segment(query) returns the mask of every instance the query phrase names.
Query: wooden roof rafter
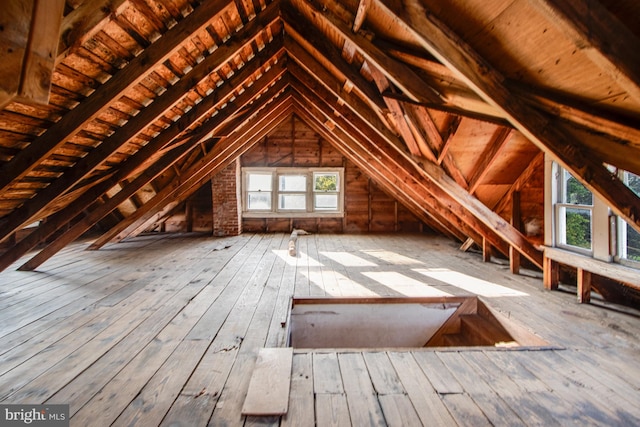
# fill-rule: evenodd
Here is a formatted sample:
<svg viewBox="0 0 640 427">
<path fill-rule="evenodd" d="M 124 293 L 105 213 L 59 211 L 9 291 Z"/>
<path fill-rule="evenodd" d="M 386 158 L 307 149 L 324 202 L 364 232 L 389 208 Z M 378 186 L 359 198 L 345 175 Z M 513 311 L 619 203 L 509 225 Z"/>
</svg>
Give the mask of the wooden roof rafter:
<svg viewBox="0 0 640 427">
<path fill-rule="evenodd" d="M 437 193 L 437 199 L 448 199 L 448 209 L 458 209 L 459 215 L 464 215 L 467 221 L 473 224 L 473 229 L 480 230 L 498 249 L 506 242 L 520 252 L 537 266 L 542 267 L 542 254 L 517 230 L 460 187 L 437 166 L 426 161 L 419 160 L 402 150 L 403 144 L 396 139 L 386 141 L 379 136 L 375 137 L 373 131 L 379 135 L 372 124 L 361 120 L 354 114 L 350 116 L 349 123 L 358 123 L 358 128 L 360 132 L 371 129 L 371 133 L 366 136 L 367 140 L 377 141 L 376 145 L 368 145 L 370 151 L 375 151 L 387 144 L 401 154 L 406 168 L 418 171 L 420 175 L 428 185 L 428 191 Z M 313 104 L 324 103 L 336 96 L 323 93 L 323 89 L 318 84 L 311 92 L 315 92 L 314 97 L 308 100 Z M 331 109 L 346 114 L 347 103 L 336 101 L 336 105 L 331 105 Z M 327 118 L 331 117 L 330 111 L 324 111 Z M 293 63 L 288 69 L 294 70 Z M 338 122 L 340 118 L 335 118 L 334 121 Z M 496 237 L 495 232 L 501 237 Z M 304 81 L 309 82 L 310 78 Z"/>
<path fill-rule="evenodd" d="M 440 102 L 441 98 L 437 90 L 427 83 L 410 68 L 387 55 L 364 36 L 351 30 L 349 22 L 353 22 L 356 18 L 350 15 L 346 22 L 332 12 L 335 7 L 334 2 L 328 2 L 321 6 L 314 3 L 300 0 L 291 0 L 291 4 L 300 12 L 307 16 L 312 16 L 326 26 L 339 34 L 345 42 L 352 43 L 366 60 L 384 73 L 386 77 L 408 97 L 416 102 Z"/>
<path fill-rule="evenodd" d="M 456 229 L 460 230 L 467 236 L 480 240 L 485 232 L 489 234 L 489 238 L 504 255 L 509 252 L 505 242 L 489 230 L 480 230 L 484 227 L 461 206 L 454 202 L 443 192 L 438 191 L 434 193 L 428 183 L 420 179 L 412 168 L 408 166 L 402 157 L 398 157 L 397 153 L 380 143 L 380 137 L 370 128 L 357 126 L 363 123 L 338 105 L 331 105 L 325 96 L 318 95 L 317 90 L 310 89 L 307 85 L 312 83 L 309 78 L 302 77 L 305 83 L 294 83 L 294 87 L 304 97 L 305 103 L 313 105 L 313 111 L 319 111 L 315 116 L 325 117 L 326 122 L 336 122 L 336 127 L 330 131 L 335 133 L 340 147 L 346 155 L 380 182 L 386 182 L 393 193 L 405 194 L 410 206 L 417 211 L 427 215 L 441 224 L 452 234 Z M 345 141 L 353 141 L 347 145 Z M 341 114 L 336 114 L 337 109 Z"/>
<path fill-rule="evenodd" d="M 132 215 L 118 224 L 91 244 L 88 249 L 95 250 L 110 242 L 117 242 L 126 238 L 152 220 L 154 215 L 161 215 L 163 210 L 169 210 L 182 201 L 209 179 L 211 174 L 220 170 L 249 148 L 249 144 L 244 144 L 248 140 L 256 142 L 260 139 L 258 136 L 273 129 L 283 120 L 287 118 L 290 111 L 285 109 L 288 94 L 278 95 L 284 91 L 287 82 L 281 79 L 280 83 L 271 88 L 273 95 L 269 97 L 274 101 L 263 104 L 256 104 L 257 107 L 262 106 L 268 110 L 256 110 L 267 114 L 263 117 L 257 118 L 255 112 L 249 118 L 247 124 L 228 137 L 221 139 L 207 155 L 201 159 L 185 173 L 180 175 L 179 179 L 163 189 L 155 196 Z M 257 128 L 262 130 L 257 132 Z"/>
<path fill-rule="evenodd" d="M 122 164 L 114 175 L 81 194 L 78 199 L 66 207 L 64 215 L 57 215 L 55 220 L 50 219 L 41 227 L 15 245 L 0 258 L 0 269 L 4 268 L 41 242 L 81 212 L 86 204 L 95 199 L 98 195 L 106 193 L 116 183 L 130 176 L 134 176 L 144 170 L 154 166 L 149 160 L 159 151 L 164 149 L 177 139 L 185 140 L 172 146 L 174 151 L 184 145 L 191 147 L 213 130 L 212 126 L 218 122 L 218 127 L 231 119 L 230 108 L 236 108 L 236 104 L 250 103 L 252 98 L 259 95 L 258 89 L 281 76 L 285 70 L 283 62 L 280 58 L 282 48 L 279 42 L 266 47 L 259 53 L 235 75 L 199 103 L 191 110 L 139 151 Z M 257 81 L 262 85 L 253 84 L 249 90 L 244 90 L 230 105 L 225 102 L 239 88 L 249 84 L 257 73 L 261 74 Z M 216 114 L 205 124 L 193 130 L 189 129 L 190 124 L 197 122 L 217 111 L 216 107 L 221 110 L 223 104 L 228 104 L 224 114 Z M 128 191 L 132 194 L 140 188 L 141 183 L 130 185 Z M 101 209 L 106 210 L 109 205 L 103 205 Z M 100 218 L 107 214 L 108 210 Z"/>
<path fill-rule="evenodd" d="M 86 176 L 106 160 L 108 156 L 112 154 L 124 144 L 136 135 L 151 122 L 164 113 L 165 109 L 174 105 L 194 83 L 201 80 L 235 56 L 236 49 L 249 43 L 256 37 L 255 31 L 257 26 L 269 26 L 278 19 L 277 9 L 267 9 L 271 12 L 261 16 L 266 22 L 257 19 L 243 28 L 239 34 L 229 40 L 229 45 L 224 48 L 219 48 L 197 65 L 182 79 L 173 85 L 148 107 L 135 116 L 118 131 L 110 136 L 59 178 L 30 200 L 8 217 L 2 220 L 4 230 L 0 235 L 0 240 L 4 239 L 13 232 L 22 226 L 30 222 L 56 198 L 63 194 L 77 182 Z M 11 162 L 5 166 L 11 168 Z M 280 42 L 276 41 L 276 48 Z"/>
<path fill-rule="evenodd" d="M 222 11 L 226 6 L 226 2 L 219 1 L 206 3 L 175 26 L 156 42 L 132 60 L 112 78 L 102 85 L 77 107 L 67 113 L 44 133 L 35 140 L 25 149 L 20 151 L 11 161 L 0 168 L 0 195 L 4 192 L 11 182 L 24 176 L 36 167 L 58 147 L 82 129 L 85 124 L 97 117 L 102 110 L 108 108 L 111 103 L 121 97 L 129 89 L 142 81 L 146 76 L 145 70 L 152 68 L 164 62 L 175 52 L 179 49 L 184 41 L 184 35 L 201 29 L 208 25 L 211 19 Z"/>
<path fill-rule="evenodd" d="M 423 47 L 451 69 L 456 71 L 473 90 L 487 102 L 504 111 L 511 124 L 542 150 L 548 152 L 566 168 L 572 172 L 586 187 L 606 200 L 613 210 L 636 229 L 640 231 L 640 198 L 636 195 L 591 155 L 588 149 L 573 138 L 564 128 L 549 126 L 550 117 L 532 107 L 524 101 L 512 96 L 506 84 L 506 80 L 502 73 L 490 64 L 467 43 L 416 0 L 403 0 L 403 7 L 394 9 L 386 8 L 386 12 L 396 17 L 399 23 L 418 38 Z"/>
</svg>

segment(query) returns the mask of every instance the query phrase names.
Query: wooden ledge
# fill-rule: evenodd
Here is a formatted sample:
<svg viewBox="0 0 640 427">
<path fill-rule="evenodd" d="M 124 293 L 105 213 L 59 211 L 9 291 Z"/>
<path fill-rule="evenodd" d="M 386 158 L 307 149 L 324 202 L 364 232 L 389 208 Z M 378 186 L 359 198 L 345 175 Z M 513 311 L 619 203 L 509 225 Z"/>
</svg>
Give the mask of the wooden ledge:
<svg viewBox="0 0 640 427">
<path fill-rule="evenodd" d="M 591 283 L 591 275 L 594 274 L 623 282 L 627 286 L 640 290 L 640 270 L 628 267 L 615 263 L 606 262 L 590 257 L 569 251 L 551 247 L 544 247 L 544 280 L 545 288 L 550 289 L 556 289 L 558 284 L 558 263 L 578 268 L 577 270 L 578 302 L 585 303 L 590 301 Z"/>
<path fill-rule="evenodd" d="M 640 270 L 615 263 L 610 263 L 569 251 L 551 247 L 544 247 L 544 256 L 562 264 L 568 265 L 588 271 L 595 274 L 624 282 L 635 288 L 640 290 Z"/>
</svg>

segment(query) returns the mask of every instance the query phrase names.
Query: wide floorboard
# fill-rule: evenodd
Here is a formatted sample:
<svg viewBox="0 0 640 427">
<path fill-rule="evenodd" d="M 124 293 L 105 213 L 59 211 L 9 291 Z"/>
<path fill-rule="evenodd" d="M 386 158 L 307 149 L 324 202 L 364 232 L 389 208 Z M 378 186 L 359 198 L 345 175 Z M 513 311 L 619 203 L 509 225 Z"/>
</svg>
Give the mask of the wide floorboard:
<svg viewBox="0 0 640 427">
<path fill-rule="evenodd" d="M 289 235 L 276 233 L 215 238 L 192 234 L 165 234 L 141 236 L 97 251 L 86 251 L 87 242 L 74 243 L 32 273 L 15 271 L 19 263 L 0 274 L 0 403 L 69 403 L 72 426 L 234 426 L 238 425 L 327 426 L 500 425 L 531 426 L 640 425 L 640 318 L 639 313 L 599 302 L 578 305 L 575 293 L 543 290 L 540 276 L 531 272 L 513 276 L 504 262 L 483 263 L 479 254 L 459 251 L 455 243 L 439 237 L 412 235 L 300 235 L 297 241 L 297 257 L 288 256 Z M 540 348 L 501 349 L 480 347 L 421 349 L 294 349 L 288 413 L 277 417 L 242 416 L 241 411 L 259 348 L 286 346 L 291 297 L 410 296 L 438 296 L 442 295 L 477 295 L 492 308 L 546 340 L 550 345 Z"/>
</svg>

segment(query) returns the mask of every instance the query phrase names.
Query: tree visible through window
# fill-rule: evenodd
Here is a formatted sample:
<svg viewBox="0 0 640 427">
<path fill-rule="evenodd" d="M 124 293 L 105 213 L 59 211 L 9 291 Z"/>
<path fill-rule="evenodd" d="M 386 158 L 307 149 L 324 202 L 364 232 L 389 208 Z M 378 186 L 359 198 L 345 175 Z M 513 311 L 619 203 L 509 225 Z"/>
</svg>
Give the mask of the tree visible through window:
<svg viewBox="0 0 640 427">
<path fill-rule="evenodd" d="M 559 243 L 562 245 L 566 245 L 587 250 L 591 250 L 592 244 L 592 217 L 593 195 L 589 190 L 566 170 L 561 169 L 561 174 L 562 178 L 560 192 L 560 200 L 558 205 Z"/>
<path fill-rule="evenodd" d="M 633 261 L 640 261 L 640 233 L 637 231 L 626 222 L 622 221 L 622 232 L 620 237 L 621 249 L 621 257 Z M 627 185 L 635 194 L 640 196 L 640 176 L 634 174 L 629 172 L 624 172 L 624 181 Z"/>
<path fill-rule="evenodd" d="M 339 174 L 336 172 L 316 172 L 314 175 L 314 206 L 316 210 L 336 210 L 338 207 L 338 182 Z"/>
</svg>

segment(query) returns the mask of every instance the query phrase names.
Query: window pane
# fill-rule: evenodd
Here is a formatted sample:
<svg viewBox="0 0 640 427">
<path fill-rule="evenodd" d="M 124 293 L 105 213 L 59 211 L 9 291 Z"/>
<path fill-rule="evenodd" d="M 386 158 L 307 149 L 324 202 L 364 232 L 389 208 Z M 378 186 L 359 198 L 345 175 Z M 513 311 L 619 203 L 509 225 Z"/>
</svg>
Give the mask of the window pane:
<svg viewBox="0 0 640 427">
<path fill-rule="evenodd" d="M 640 233 L 633 228 L 628 224 L 625 223 L 627 235 L 626 236 L 626 258 L 630 260 L 640 261 Z"/>
<path fill-rule="evenodd" d="M 279 191 L 306 191 L 306 175 L 279 175 Z"/>
<path fill-rule="evenodd" d="M 338 194 L 315 194 L 314 198 L 315 200 L 315 210 L 338 210 Z"/>
<path fill-rule="evenodd" d="M 576 247 L 587 249 L 591 249 L 591 211 L 587 209 L 571 208 L 562 208 L 565 228 L 564 231 L 564 243 Z"/>
<path fill-rule="evenodd" d="M 338 173 L 314 173 L 314 191 L 337 191 L 338 177 Z"/>
<path fill-rule="evenodd" d="M 248 210 L 271 210 L 271 192 L 263 192 L 249 192 L 247 198 L 248 206 Z"/>
<path fill-rule="evenodd" d="M 591 192 L 581 183 L 568 172 L 569 171 L 564 170 L 564 203 L 572 204 L 593 205 L 593 197 Z"/>
<path fill-rule="evenodd" d="M 637 195 L 640 196 L 640 176 L 634 174 L 630 172 L 625 172 L 625 182 L 630 189 Z"/>
<path fill-rule="evenodd" d="M 279 194 L 279 209 L 286 210 L 306 210 L 306 194 Z"/>
<path fill-rule="evenodd" d="M 250 173 L 248 176 L 248 191 L 272 191 L 272 175 L 269 173 Z"/>
</svg>

